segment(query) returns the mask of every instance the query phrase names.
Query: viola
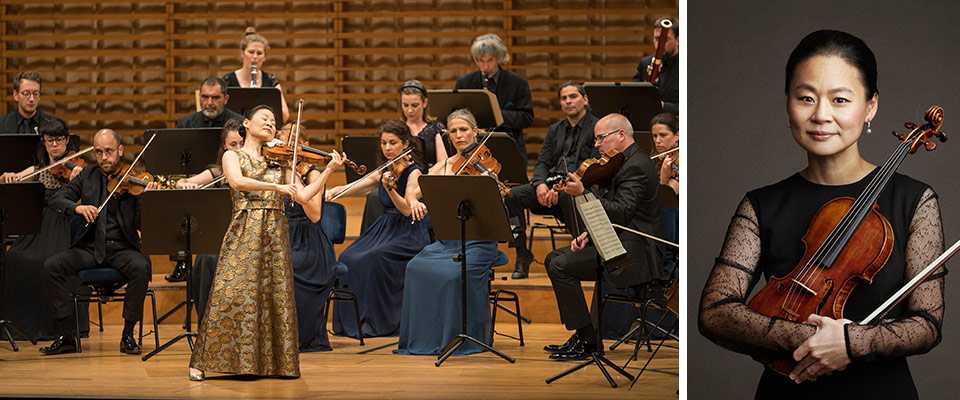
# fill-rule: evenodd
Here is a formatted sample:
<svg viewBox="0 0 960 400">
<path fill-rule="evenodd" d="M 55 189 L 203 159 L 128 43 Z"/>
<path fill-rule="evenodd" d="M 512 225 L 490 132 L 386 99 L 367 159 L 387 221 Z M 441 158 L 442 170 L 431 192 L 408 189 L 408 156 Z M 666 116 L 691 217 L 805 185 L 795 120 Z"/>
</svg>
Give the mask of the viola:
<svg viewBox="0 0 960 400">
<path fill-rule="evenodd" d="M 591 158 L 583 161 L 575 174 L 582 183 L 584 188 L 596 186 L 602 189 L 609 187 L 614 176 L 624 161 L 624 155 L 615 149 L 613 149 L 597 158 Z M 548 184 L 552 184 L 552 188 L 558 192 L 563 191 L 566 184 L 569 180 L 569 176 L 557 176 L 546 179 Z"/>
<path fill-rule="evenodd" d="M 495 176 L 501 169 L 501 165 L 492 155 L 491 151 L 482 143 L 474 143 L 465 148 L 461 154 L 461 158 L 453 164 L 453 169 L 457 175 L 488 175 L 493 178 L 496 182 L 500 191 L 501 197 L 508 196 L 512 196 L 511 189 L 507 187 Z"/>
<path fill-rule="evenodd" d="M 858 198 L 841 197 L 829 201 L 816 213 L 802 239 L 806 246 L 803 257 L 790 273 L 782 277 L 771 277 L 763 288 L 746 304 L 754 310 L 768 316 L 801 322 L 813 313 L 835 319 L 843 318 L 844 306 L 854 288 L 861 282 L 869 284 L 886 263 L 894 246 L 893 230 L 889 221 L 880 213 L 875 201 L 906 155 L 915 153 L 922 144 L 929 152 L 936 148 L 936 143 L 930 139 L 934 137 L 946 142 L 946 135 L 939 131 L 943 118 L 943 109 L 937 105 L 927 110 L 925 117 L 926 123 L 919 126 L 909 122 L 904 125 L 911 130 L 906 136 L 893 132 L 902 142 Z M 773 360 L 757 359 L 783 375 L 787 375 L 797 366 L 791 357 Z"/>
<path fill-rule="evenodd" d="M 78 157 L 74 159 L 66 161 L 61 164 L 57 164 L 51 167 L 48 171 L 55 177 L 66 180 L 69 179 L 72 172 L 76 167 L 82 168 L 86 166 L 86 162 Z M 76 152 L 71 150 L 65 154 L 64 158 L 72 157 Z"/>
<path fill-rule="evenodd" d="M 128 193 L 138 198 L 146 189 L 147 184 L 154 181 L 154 177 L 149 172 L 139 172 L 131 166 L 121 162 L 116 171 L 108 177 L 108 191 L 112 192 L 115 197 L 118 197 Z M 129 173 L 126 172 L 129 168 Z"/>
</svg>

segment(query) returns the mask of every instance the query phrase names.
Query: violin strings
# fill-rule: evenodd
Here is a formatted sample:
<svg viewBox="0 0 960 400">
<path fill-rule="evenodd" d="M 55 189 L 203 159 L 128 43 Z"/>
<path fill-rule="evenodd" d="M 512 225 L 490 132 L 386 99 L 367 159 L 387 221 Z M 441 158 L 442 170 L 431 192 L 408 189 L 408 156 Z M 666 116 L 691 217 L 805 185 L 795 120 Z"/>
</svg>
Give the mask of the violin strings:
<svg viewBox="0 0 960 400">
<path fill-rule="evenodd" d="M 790 309 L 795 308 L 803 292 L 802 286 L 807 287 L 823 273 L 823 268 L 814 267 L 820 265 L 826 256 L 843 250 L 836 248 L 845 243 L 840 243 L 847 233 L 856 229 L 889 179 L 906 156 L 911 144 L 909 141 L 903 141 L 883 165 L 873 179 L 869 182 L 867 187 L 851 206 L 808 262 L 804 265 L 795 282 L 791 282 L 785 303 L 790 305 Z"/>
<path fill-rule="evenodd" d="M 388 161 L 374 170 L 364 175 L 360 178 L 349 184 L 343 189 L 332 197 L 331 201 L 335 200 L 341 197 L 353 187 L 368 177 L 385 169 L 391 165 L 396 161 L 407 155 L 414 150 L 411 146 L 405 151 L 395 158 Z"/>
</svg>

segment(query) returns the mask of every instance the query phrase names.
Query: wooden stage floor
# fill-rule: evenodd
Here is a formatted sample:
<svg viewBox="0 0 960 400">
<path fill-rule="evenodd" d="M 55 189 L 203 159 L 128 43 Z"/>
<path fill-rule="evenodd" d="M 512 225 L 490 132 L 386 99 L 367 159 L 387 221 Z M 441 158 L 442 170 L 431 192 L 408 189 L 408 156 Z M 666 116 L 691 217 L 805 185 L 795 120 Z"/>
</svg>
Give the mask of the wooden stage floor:
<svg viewBox="0 0 960 400">
<path fill-rule="evenodd" d="M 331 336 L 333 352 L 301 354 L 301 379 L 286 379 L 220 376 L 208 376 L 204 382 L 188 381 L 187 371 L 190 354 L 188 345 L 183 340 L 146 362 L 137 357 L 119 353 L 120 325 L 107 325 L 103 334 L 92 325 L 91 338 L 84 340 L 84 353 L 50 356 L 40 355 L 38 348 L 49 343 L 18 342 L 20 352 L 13 352 L 7 342 L 0 343 L 0 396 L 31 397 L 138 398 L 482 398 L 645 398 L 666 399 L 677 398 L 679 371 L 677 341 L 667 341 L 632 391 L 628 391 L 629 380 L 615 375 L 619 388 L 611 388 L 596 367 L 589 366 L 549 385 L 543 380 L 576 364 L 550 361 L 542 349 L 544 345 L 564 341 L 569 334 L 558 323 L 537 323 L 524 326 L 526 346 L 520 347 L 518 341 L 497 335 L 493 346 L 518 360 L 513 365 L 488 352 L 450 358 L 440 367 L 434 367 L 435 357 L 393 355 L 396 338 L 369 338 L 363 347 L 354 339 Z M 629 358 L 633 348 L 631 344 L 607 353 L 609 359 L 621 366 Z M 180 333 L 178 325 L 162 325 L 161 343 Z M 650 354 L 641 349 L 640 360 L 631 362 L 628 371 L 635 375 Z M 498 325 L 498 330 L 509 335 L 516 335 L 516 325 Z M 152 335 L 144 338 L 144 351 L 155 348 Z"/>
</svg>

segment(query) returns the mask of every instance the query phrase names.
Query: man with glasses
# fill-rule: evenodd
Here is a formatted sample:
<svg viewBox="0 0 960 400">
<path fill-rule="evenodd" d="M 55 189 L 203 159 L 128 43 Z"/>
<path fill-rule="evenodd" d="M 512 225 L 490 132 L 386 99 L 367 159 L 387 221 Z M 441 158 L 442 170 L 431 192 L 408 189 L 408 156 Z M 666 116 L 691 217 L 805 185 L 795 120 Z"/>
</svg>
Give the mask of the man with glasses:
<svg viewBox="0 0 960 400">
<path fill-rule="evenodd" d="M 124 325 L 120 345 L 120 352 L 128 354 L 140 354 L 140 348 L 133 334 L 134 325 L 142 318 L 144 299 L 151 274 L 150 259 L 139 251 L 141 245 L 138 233 L 140 226 L 140 199 L 128 193 L 110 199 L 102 210 L 97 210 L 109 194 L 107 182 L 109 176 L 119 171 L 123 150 L 118 133 L 109 129 L 104 129 L 96 133 L 93 142 L 97 164 L 85 167 L 76 178 L 60 188 L 50 201 L 49 207 L 59 213 L 72 216 L 80 215 L 87 225 L 78 232 L 69 248 L 47 259 L 44 263 L 44 286 L 49 299 L 57 337 L 50 346 L 41 347 L 40 351 L 45 354 L 62 354 L 76 351 L 76 339 L 70 325 L 71 308 L 65 283 L 67 278 L 82 270 L 96 268 L 114 268 L 127 277 L 123 310 Z M 156 189 L 156 182 L 147 185 L 148 190 Z"/>
<path fill-rule="evenodd" d="M 176 124 L 176 128 L 206 128 L 213 127 L 220 128 L 230 119 L 238 118 L 242 120 L 242 116 L 226 108 L 226 105 L 229 99 L 228 90 L 222 79 L 214 76 L 209 76 L 201 83 L 200 92 L 200 101 L 202 110 L 184 116 L 179 119 Z"/>
<path fill-rule="evenodd" d="M 545 137 L 534 168 L 533 178 L 530 183 L 517 186 L 511 189 L 512 195 L 504 198 L 513 225 L 524 228 L 526 224 L 524 209 L 549 208 L 554 215 L 561 216 L 571 232 L 575 223 L 571 198 L 566 193 L 554 191 L 546 178 L 563 175 L 565 171 L 574 172 L 584 160 L 592 156 L 594 150 L 592 136 L 597 118 L 589 112 L 588 99 L 582 84 L 571 80 L 563 83 L 558 91 L 558 97 L 566 118 L 551 125 Z M 512 276 L 513 280 L 527 278 L 530 264 L 534 258 L 532 253 L 527 247 L 526 233 L 521 229 L 519 234 L 509 246 L 516 247 L 515 270 Z"/>
<path fill-rule="evenodd" d="M 634 143 L 631 123 L 621 114 L 609 114 L 595 124 L 594 145 L 605 154 L 615 149 L 625 156 L 608 189 L 585 188 L 577 177 L 571 175 L 564 192 L 572 196 L 578 196 L 589 190 L 598 198 L 611 222 L 659 237 L 664 236 L 661 218 L 658 174 L 648 155 Z M 597 251 L 585 232 L 571 241 L 571 246 L 554 250 L 546 258 L 547 271 L 554 289 L 562 321 L 567 329 L 576 331 L 567 342 L 561 345 L 548 345 L 543 349 L 551 353 L 550 358 L 556 360 L 582 359 L 588 357 L 598 346 L 595 329 L 581 287 L 581 281 L 596 281 Z M 603 275 L 610 284 L 619 289 L 635 286 L 661 277 L 665 249 L 662 244 L 626 231 L 618 230 L 618 236 L 627 252 L 619 268 L 604 271 Z"/>
<path fill-rule="evenodd" d="M 39 73 L 35 71 L 20 72 L 14 77 L 13 84 L 14 88 L 13 95 L 14 99 L 17 103 L 17 109 L 0 117 L 0 133 L 38 134 L 37 130 L 44 121 L 51 119 L 55 119 L 66 125 L 62 119 L 46 113 L 38 108 L 41 86 L 41 78 Z"/>
</svg>

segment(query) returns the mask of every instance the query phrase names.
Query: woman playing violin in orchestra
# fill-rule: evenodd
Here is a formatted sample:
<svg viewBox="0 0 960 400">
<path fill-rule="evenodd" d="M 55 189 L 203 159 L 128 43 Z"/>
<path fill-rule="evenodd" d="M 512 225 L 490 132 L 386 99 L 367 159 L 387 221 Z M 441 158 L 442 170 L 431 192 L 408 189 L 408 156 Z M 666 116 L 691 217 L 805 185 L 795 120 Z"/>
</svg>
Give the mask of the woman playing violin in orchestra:
<svg viewBox="0 0 960 400">
<path fill-rule="evenodd" d="M 651 131 L 653 138 L 656 151 L 656 154 L 663 154 L 655 161 L 655 165 L 659 172 L 660 185 L 669 185 L 678 195 L 680 190 L 679 183 L 679 151 L 675 151 L 667 154 L 662 153 L 679 147 L 679 119 L 675 114 L 667 113 L 662 113 L 655 116 L 651 121 Z"/>
<path fill-rule="evenodd" d="M 407 264 L 404 286 L 403 307 L 397 354 L 426 354 L 439 355 L 443 349 L 461 330 L 460 308 L 461 264 L 452 260 L 452 256 L 461 252 L 460 240 L 445 240 L 429 244 Z M 508 256 L 498 250 L 496 241 L 468 241 L 466 245 L 467 253 L 467 334 L 488 344 L 492 344 L 491 320 L 488 305 L 488 280 L 490 268 L 508 263 Z M 452 175 L 456 173 L 455 165 L 462 164 L 463 152 L 471 145 L 477 143 L 477 129 L 474 116 L 466 109 L 451 112 L 447 120 L 451 140 L 454 144 L 457 153 L 444 161 L 436 164 L 430 171 L 430 175 Z M 457 355 L 475 353 L 483 350 L 478 346 L 468 343 L 457 351 Z M 415 218 L 423 218 L 426 208 L 416 210 Z"/>
<path fill-rule="evenodd" d="M 285 169 L 265 159 L 261 149 L 262 144 L 273 139 L 276 124 L 273 111 L 269 106 L 258 106 L 248 111 L 243 122 L 247 134 L 242 149 L 224 152 L 222 160 L 223 171 L 229 184 L 233 201 L 233 216 L 224 238 L 205 316 L 200 325 L 196 345 L 191 358 L 189 376 L 191 380 L 203 380 L 205 371 L 266 376 L 299 377 L 298 332 L 288 226 L 283 207 L 283 195 L 302 201 L 297 195 L 304 189 L 298 179 L 292 183 L 284 178 Z"/>
<path fill-rule="evenodd" d="M 36 235 L 20 235 L 5 253 L 3 268 L 6 274 L 3 304 L 5 318 L 14 321 L 21 330 L 38 340 L 52 340 L 56 334 L 48 300 L 43 291 L 43 263 L 46 258 L 69 247 L 71 216 L 54 212 L 51 208 L 43 207 L 40 233 Z M 23 177 L 58 161 L 67 153 L 69 137 L 67 129 L 60 120 L 51 119 L 43 122 L 38 129 L 41 139 L 37 149 L 37 164 L 29 167 L 19 173 L 3 173 L 3 183 L 15 182 Z M 65 177 L 55 176 L 49 169 L 23 181 L 39 180 L 45 187 L 45 205 L 58 189 L 82 170 L 79 165 L 71 169 L 63 168 L 70 173 Z M 88 330 L 87 308 L 83 307 L 80 321 L 84 332 Z M 74 278 L 67 284 L 71 291 L 79 285 L 79 279 Z M 78 158 L 73 160 L 77 164 L 82 165 Z"/>
<path fill-rule="evenodd" d="M 243 119 L 231 119 L 226 121 L 222 129 L 220 139 L 220 147 L 217 158 L 217 163 L 209 165 L 205 170 L 200 173 L 188 178 L 182 178 L 176 181 L 176 189 L 192 189 L 204 186 L 219 178 L 223 175 L 220 161 L 225 151 L 240 149 L 245 141 L 239 132 Z"/>
<path fill-rule="evenodd" d="M 340 278 L 340 284 L 355 294 L 358 299 L 363 335 L 369 337 L 397 335 L 400 325 L 401 304 L 404 291 L 403 285 L 406 263 L 431 241 L 429 221 L 413 222 L 414 213 L 421 208 L 417 180 L 421 173 L 421 152 L 407 125 L 399 120 L 387 120 L 377 129 L 381 144 L 378 159 L 383 163 L 398 157 L 410 148 L 409 158 L 404 157 L 381 173 L 371 172 L 348 190 L 343 187 L 337 187 L 327 191 L 328 199 L 341 192 L 362 194 L 378 186 L 380 203 L 384 206 L 385 212 L 345 250 L 340 255 L 339 261 L 348 267 L 348 272 Z M 352 306 L 338 301 L 333 307 L 333 327 L 336 334 L 357 337 L 355 314 Z"/>
<path fill-rule="evenodd" d="M 861 320 L 941 253 L 944 244 L 937 194 L 928 185 L 903 175 L 893 174 L 876 199 L 868 216 L 858 230 L 871 229 L 880 235 L 868 239 L 854 235 L 835 261 L 804 262 L 805 245 L 811 254 L 825 238 L 817 232 L 832 232 L 839 219 L 827 220 L 817 211 L 845 197 L 852 198 L 881 190 L 867 185 L 882 169 L 862 158 L 858 146 L 864 124 L 868 129 L 878 109 L 877 66 L 873 53 L 862 40 L 842 31 L 822 30 L 807 35 L 795 48 L 787 61 L 785 89 L 788 119 L 793 138 L 807 154 L 808 167 L 781 182 L 749 192 L 741 202 L 729 226 L 724 245 L 702 294 L 699 317 L 699 331 L 719 345 L 761 360 L 786 360 L 793 370 L 765 368 L 757 390 L 757 398 L 784 397 L 807 398 L 817 394 L 832 398 L 918 398 L 905 356 L 926 353 L 940 342 L 943 313 L 943 289 L 945 269 L 932 275 L 879 323 L 860 325 L 852 322 Z M 881 267 L 869 281 L 858 282 L 843 305 L 841 319 L 822 315 L 833 310 L 832 306 L 816 312 L 797 312 L 790 318 L 757 312 L 755 307 L 775 307 L 786 312 L 793 310 L 796 299 L 830 295 L 820 281 L 797 277 L 770 290 L 801 293 L 774 304 L 747 303 L 748 295 L 763 275 L 769 281 L 802 267 L 816 276 L 847 268 L 843 262 L 882 244 L 887 253 L 867 253 L 868 263 L 877 262 Z M 809 270 L 825 263 L 829 268 Z"/>
<path fill-rule="evenodd" d="M 256 87 L 275 87 L 280 91 L 283 121 L 289 120 L 289 110 L 279 80 L 272 74 L 268 73 L 262 69 L 269 47 L 267 39 L 258 33 L 254 27 L 248 27 L 243 34 L 240 44 L 241 56 L 243 64 L 241 68 L 222 76 L 228 87 L 241 87 L 245 88 Z"/>
</svg>

